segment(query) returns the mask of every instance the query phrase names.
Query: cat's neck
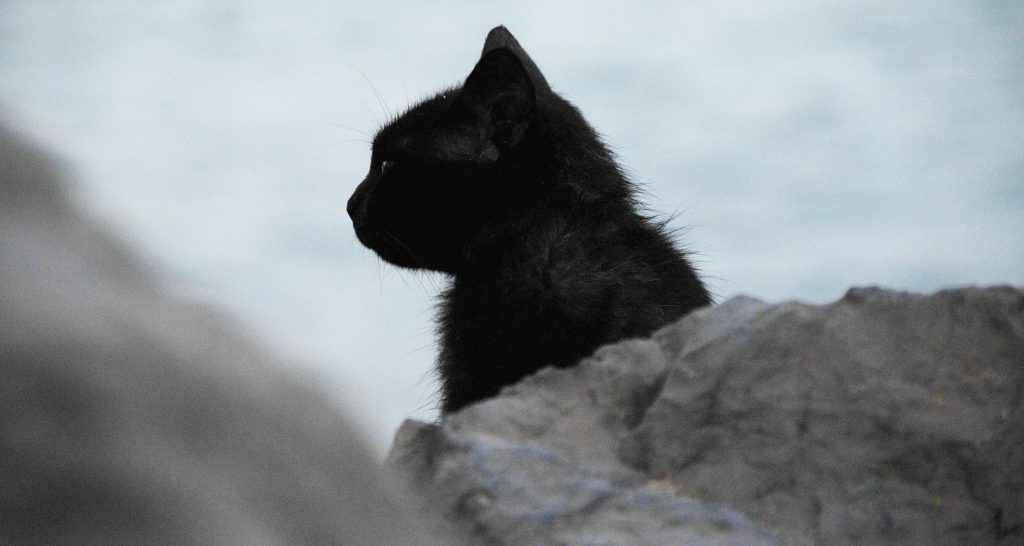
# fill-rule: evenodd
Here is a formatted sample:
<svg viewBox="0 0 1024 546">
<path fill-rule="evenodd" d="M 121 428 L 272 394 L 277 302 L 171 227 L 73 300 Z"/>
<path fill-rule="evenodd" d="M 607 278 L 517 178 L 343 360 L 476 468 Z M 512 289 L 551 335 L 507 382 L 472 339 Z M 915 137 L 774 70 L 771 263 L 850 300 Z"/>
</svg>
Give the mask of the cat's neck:
<svg viewBox="0 0 1024 546">
<path fill-rule="evenodd" d="M 544 184 L 546 189 L 570 193 L 566 197 L 574 201 L 573 206 L 600 206 L 602 202 L 621 204 L 624 200 L 632 203 L 633 186 L 624 175 L 615 161 L 613 154 L 576 108 L 572 104 L 558 96 L 552 96 L 547 100 L 538 103 L 538 120 L 535 126 L 537 132 L 534 149 L 529 152 L 545 158 L 537 162 L 545 167 L 533 173 Z"/>
</svg>

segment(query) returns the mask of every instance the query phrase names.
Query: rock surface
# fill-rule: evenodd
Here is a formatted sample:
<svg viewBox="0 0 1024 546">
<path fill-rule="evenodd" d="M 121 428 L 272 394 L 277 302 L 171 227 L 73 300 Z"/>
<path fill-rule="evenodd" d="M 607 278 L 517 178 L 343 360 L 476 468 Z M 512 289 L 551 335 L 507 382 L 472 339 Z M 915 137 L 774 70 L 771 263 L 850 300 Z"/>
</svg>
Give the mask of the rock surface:
<svg viewBox="0 0 1024 546">
<path fill-rule="evenodd" d="M 871 289 L 854 289 L 833 305 L 813 306 L 794 303 L 771 305 L 743 296 L 695 313 L 645 339 L 605 347 L 573 369 L 546 369 L 503 391 L 499 397 L 467 408 L 436 425 L 408 421 L 398 433 L 387 464 L 424 500 L 424 508 L 471 541 L 504 544 L 763 544 L 1022 544 L 1024 536 L 1024 291 L 1008 287 L 955 289 L 925 296 Z"/>
<path fill-rule="evenodd" d="M 207 311 L 168 299 L 148 272 L 116 240 L 86 217 L 67 199 L 59 171 L 48 156 L 0 125 L 0 544 L 424 544 L 423 538 L 386 490 L 381 472 L 355 428 L 324 398 L 280 371 L 280 360 L 235 331 L 229 322 Z"/>
</svg>

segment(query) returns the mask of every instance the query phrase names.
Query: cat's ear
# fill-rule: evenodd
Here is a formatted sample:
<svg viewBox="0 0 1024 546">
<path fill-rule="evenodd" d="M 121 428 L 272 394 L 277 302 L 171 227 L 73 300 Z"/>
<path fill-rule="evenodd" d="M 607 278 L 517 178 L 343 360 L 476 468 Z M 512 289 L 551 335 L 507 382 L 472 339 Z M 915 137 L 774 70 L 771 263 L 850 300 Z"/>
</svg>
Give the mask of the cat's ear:
<svg viewBox="0 0 1024 546">
<path fill-rule="evenodd" d="M 507 28 L 503 26 L 497 26 L 490 31 L 486 38 L 481 57 L 496 49 L 507 49 L 517 57 L 529 76 L 530 81 L 537 92 L 551 92 L 550 87 L 538 67 Z"/>
<path fill-rule="evenodd" d="M 480 124 L 484 136 L 495 149 L 494 152 L 502 152 L 515 147 L 524 136 L 535 106 L 535 89 L 526 70 L 516 55 L 507 49 L 499 48 L 486 53 L 477 64 L 463 86 L 461 97 L 467 107 L 475 114 L 476 122 Z"/>
</svg>

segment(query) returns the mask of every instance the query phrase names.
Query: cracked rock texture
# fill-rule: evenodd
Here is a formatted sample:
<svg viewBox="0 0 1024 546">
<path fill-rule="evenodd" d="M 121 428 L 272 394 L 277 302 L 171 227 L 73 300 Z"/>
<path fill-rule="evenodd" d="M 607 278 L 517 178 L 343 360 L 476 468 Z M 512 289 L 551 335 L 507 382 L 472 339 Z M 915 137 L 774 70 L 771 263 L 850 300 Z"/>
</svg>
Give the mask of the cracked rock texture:
<svg viewBox="0 0 1024 546">
<path fill-rule="evenodd" d="M 423 509 L 471 542 L 505 544 L 722 544 L 751 543 L 814 544 L 1022 544 L 1024 533 L 1024 291 L 1008 287 L 954 289 L 924 296 L 873 289 L 854 289 L 837 302 L 819 307 L 794 303 L 771 305 L 743 296 L 695 313 L 647 338 L 605 347 L 573 369 L 546 369 L 503 391 L 500 397 L 469 407 L 435 425 L 409 421 L 399 431 L 387 462 L 423 502 Z"/>
<path fill-rule="evenodd" d="M 237 332 L 228 319 L 167 297 L 146 268 L 99 225 L 82 214 L 65 195 L 61 174 L 47 155 L 0 124 L 0 544 L 425 544 L 413 521 L 391 498 L 378 467 L 355 427 L 318 393 L 283 373 L 280 359 Z"/>
</svg>

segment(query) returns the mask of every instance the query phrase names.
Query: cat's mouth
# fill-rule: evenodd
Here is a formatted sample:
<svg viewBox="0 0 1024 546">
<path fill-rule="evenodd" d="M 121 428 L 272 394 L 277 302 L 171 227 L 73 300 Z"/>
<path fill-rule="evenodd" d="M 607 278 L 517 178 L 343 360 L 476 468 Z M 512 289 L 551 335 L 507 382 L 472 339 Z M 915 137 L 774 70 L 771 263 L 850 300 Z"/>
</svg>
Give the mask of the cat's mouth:
<svg viewBox="0 0 1024 546">
<path fill-rule="evenodd" d="M 400 234 L 391 230 L 374 228 L 356 228 L 356 236 L 362 244 L 376 253 L 384 260 L 394 265 L 403 267 L 418 268 L 424 267 L 424 265 L 409 245 Z"/>
</svg>

